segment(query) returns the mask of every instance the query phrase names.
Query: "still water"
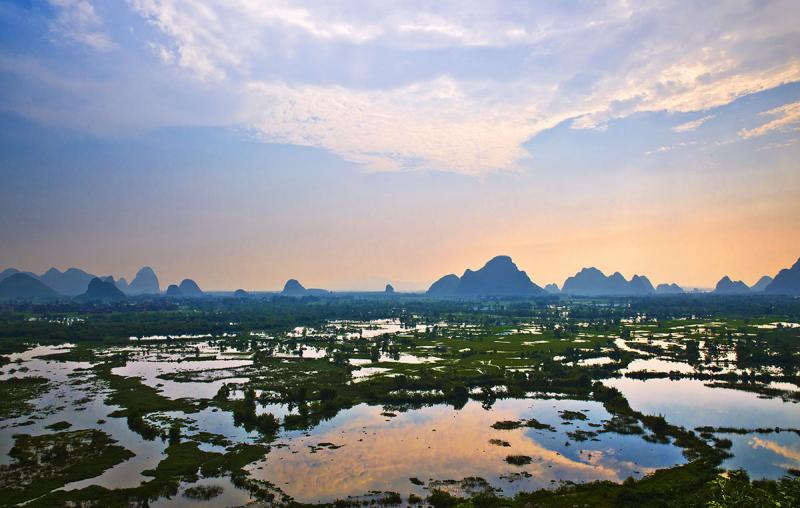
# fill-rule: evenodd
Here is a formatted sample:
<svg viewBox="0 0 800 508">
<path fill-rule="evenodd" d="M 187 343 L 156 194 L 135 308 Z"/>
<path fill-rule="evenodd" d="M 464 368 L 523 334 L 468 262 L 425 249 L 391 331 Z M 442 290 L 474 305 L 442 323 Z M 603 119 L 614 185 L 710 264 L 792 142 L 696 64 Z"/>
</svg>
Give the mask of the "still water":
<svg viewBox="0 0 800 508">
<path fill-rule="evenodd" d="M 281 431 L 264 458 L 247 467 L 255 478 L 270 482 L 300 502 L 330 501 L 375 490 L 424 495 L 428 493 L 409 479 L 414 478 L 424 482 L 480 477 L 505 495 L 559 485 L 563 481 L 622 480 L 630 476 L 640 477 L 656 469 L 683 463 L 682 450 L 674 445 L 651 443 L 638 436 L 602 432 L 582 442 L 567 434 L 579 430 L 596 433 L 610 416 L 600 403 L 548 398 L 499 399 L 489 409 L 472 400 L 459 410 L 442 404 L 401 411 L 360 404 L 306 431 Z M 70 345 L 38 348 L 10 356 L 13 362 L 0 369 L 0 380 L 13 376 L 42 376 L 52 381 L 48 391 L 34 401 L 34 414 L 0 421 L 0 464 L 9 464 L 14 433 L 39 434 L 52 432 L 45 427 L 62 420 L 71 423 L 70 430 L 94 428 L 105 431 L 136 455 L 94 478 L 67 485 L 68 490 L 97 484 L 108 488 L 131 487 L 149 479 L 140 473 L 156 466 L 165 456 L 166 443 L 159 439 L 147 441 L 128 429 L 125 419 L 108 416 L 118 408 L 104 403 L 109 390 L 93 375 L 90 363 L 49 361 L 46 355 L 67 351 Z M 709 386 L 701 381 L 658 379 L 643 381 L 623 377 L 603 382 L 622 391 L 635 411 L 664 415 L 669 422 L 691 429 L 701 426 L 756 428 L 800 426 L 800 405 L 779 399 L 767 399 L 752 393 Z M 216 359 L 178 362 L 135 345 L 125 348 L 137 354 L 126 366 L 115 369 L 114 374 L 138 377 L 168 397 L 211 398 L 223 383 L 245 384 L 247 377 L 185 382 L 166 380 L 159 376 L 180 371 L 234 369 L 250 366 L 251 360 L 222 351 Z M 722 466 L 746 469 L 754 477 L 780 478 L 789 467 L 800 468 L 800 437 L 794 432 L 720 434 L 733 442 L 732 456 Z M 191 425 L 187 437 L 202 431 L 221 435 L 233 442 L 255 442 L 260 436 L 235 426 L 231 414 L 213 407 L 191 414 L 172 412 L 159 415 L 180 419 Z M 190 485 L 219 486 L 223 491 L 214 504 L 232 505 L 245 503 L 250 497 L 225 478 L 209 478 Z M 496 421 L 534 419 L 553 428 L 549 429 L 521 428 L 501 431 L 491 427 Z M 158 501 L 151 506 L 198 506 L 203 504 L 180 495 Z M 637 360 L 630 370 L 685 369 L 651 360 Z M 282 419 L 292 410 L 282 403 L 260 407 Z M 516 466 L 504 460 L 510 455 L 530 456 L 530 464 Z M 563 419 L 562 411 L 580 412 L 586 419 Z M 224 448 L 203 443 L 203 450 L 222 452 Z M 458 483 L 444 487 L 458 494 Z M 355 370 L 356 377 L 375 373 Z M 203 354 L 214 349 L 200 344 Z"/>
</svg>

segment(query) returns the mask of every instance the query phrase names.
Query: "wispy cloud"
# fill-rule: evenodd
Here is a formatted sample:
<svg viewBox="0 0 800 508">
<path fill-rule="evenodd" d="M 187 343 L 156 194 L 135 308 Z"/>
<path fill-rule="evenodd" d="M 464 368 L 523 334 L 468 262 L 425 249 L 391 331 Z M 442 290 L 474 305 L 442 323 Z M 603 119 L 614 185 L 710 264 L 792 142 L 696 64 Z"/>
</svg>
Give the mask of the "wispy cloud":
<svg viewBox="0 0 800 508">
<path fill-rule="evenodd" d="M 779 142 L 769 143 L 762 146 L 756 149 L 756 151 L 765 151 L 777 149 L 786 148 L 794 145 L 798 143 L 798 138 L 793 138 L 783 142 Z"/>
<path fill-rule="evenodd" d="M 556 3 L 509 4 L 502 2 L 407 2 L 390 4 L 334 0 L 327 2 L 267 0 L 128 0 L 119 16 L 150 25 L 129 44 L 144 44 L 152 66 L 136 78 L 142 82 L 166 81 L 151 70 L 158 64 L 170 69 L 175 94 L 204 93 L 209 97 L 186 113 L 185 125 L 197 116 L 197 109 L 227 109 L 216 121 L 207 113 L 204 124 L 229 125 L 231 117 L 264 140 L 323 148 L 373 170 L 432 169 L 476 175 L 516 169 L 527 156 L 526 141 L 566 120 L 574 128 L 603 129 L 612 121 L 643 112 L 703 112 L 729 103 L 740 97 L 800 80 L 800 16 L 792 0 L 779 0 L 754 8 L 747 3 L 719 2 L 698 13 L 686 9 L 680 2 L 643 2 L 609 1 L 580 7 Z M 59 10 L 52 29 L 66 39 L 102 50 L 114 46 L 90 0 L 50 0 Z M 175 110 L 175 101 L 130 112 L 116 103 L 105 114 L 130 114 L 140 119 L 150 111 Z M 714 117 L 710 114 L 672 128 L 676 132 L 689 132 Z M 84 117 L 81 124 L 97 124 Z M 78 110 L 76 118 L 90 113 Z M 133 52 L 142 48 L 119 48 Z"/>
<path fill-rule="evenodd" d="M 695 130 L 703 124 L 709 120 L 715 118 L 715 115 L 708 115 L 698 119 L 681 124 L 674 127 L 671 129 L 675 132 L 681 133 Z"/>
<path fill-rule="evenodd" d="M 98 51 L 108 51 L 116 47 L 109 34 L 101 30 L 102 20 L 97 14 L 92 3 L 88 0 L 47 0 L 52 6 L 58 10 L 58 14 L 50 25 L 51 31 L 67 41 L 87 46 Z"/>
<path fill-rule="evenodd" d="M 242 119 L 268 140 L 322 147 L 374 169 L 432 168 L 475 174 L 511 168 L 527 154 L 521 145 L 528 139 L 566 119 L 574 118 L 573 128 L 603 128 L 609 120 L 645 111 L 693 112 L 724 105 L 741 96 L 800 79 L 800 59 L 794 51 L 773 51 L 772 61 L 762 62 L 767 32 L 800 41 L 796 27 L 781 18 L 794 11 L 789 3 L 779 2 L 753 16 L 749 8 L 720 3 L 698 18 L 676 5 L 642 4 L 633 9 L 625 2 L 611 2 L 582 11 L 534 6 L 509 8 L 481 2 L 452 9 L 448 2 L 435 5 L 400 4 L 379 9 L 341 0 L 328 3 L 282 2 L 167 0 L 132 0 L 131 6 L 169 37 L 175 49 L 163 54 L 175 55 L 175 64 L 206 80 L 228 80 L 239 85 L 248 108 Z M 436 47 L 464 53 L 464 65 L 455 69 L 450 61 L 439 62 L 449 71 L 421 77 L 412 66 L 404 84 L 356 87 L 350 82 L 319 83 L 263 73 L 269 55 L 289 59 L 302 68 L 299 54 L 313 47 L 335 58 L 340 51 L 350 54 L 355 46 L 380 54 L 396 48 L 425 62 Z M 512 66 L 523 66 L 511 80 L 480 71 L 480 60 L 471 61 L 469 50 L 476 47 L 494 48 Z M 588 67 L 594 77 L 587 89 L 572 90 L 568 85 Z M 714 116 L 710 115 L 674 128 L 675 132 L 688 132 Z M 645 25 L 649 29 L 630 41 L 630 33 Z M 612 59 L 601 66 L 591 60 L 597 55 Z M 724 26 L 723 33 L 709 32 L 711 26 Z M 523 62 L 515 55 L 523 48 Z M 586 40 L 594 41 L 587 52 Z"/>
<path fill-rule="evenodd" d="M 762 136 L 774 131 L 794 131 L 800 129 L 800 101 L 792 103 L 786 104 L 761 113 L 762 116 L 770 116 L 776 118 L 758 127 L 750 129 L 744 129 L 739 132 L 740 137 L 744 139 L 748 139 Z"/>
<path fill-rule="evenodd" d="M 644 155 L 651 155 L 661 153 L 669 152 L 679 148 L 683 148 L 697 144 L 696 140 L 689 142 L 681 142 L 676 144 L 668 145 L 663 145 L 658 148 L 644 152 Z"/>
</svg>

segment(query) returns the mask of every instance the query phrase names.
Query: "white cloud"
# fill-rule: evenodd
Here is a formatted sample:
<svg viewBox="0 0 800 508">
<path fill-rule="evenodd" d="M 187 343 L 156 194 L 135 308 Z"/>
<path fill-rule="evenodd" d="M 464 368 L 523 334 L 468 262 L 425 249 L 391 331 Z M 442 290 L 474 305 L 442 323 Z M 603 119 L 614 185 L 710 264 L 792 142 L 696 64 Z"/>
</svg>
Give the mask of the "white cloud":
<svg viewBox="0 0 800 508">
<path fill-rule="evenodd" d="M 703 124 L 709 120 L 715 118 L 715 115 L 708 115 L 698 119 L 681 124 L 673 127 L 672 130 L 675 132 L 681 133 L 695 130 Z"/>
<path fill-rule="evenodd" d="M 603 129 L 609 121 L 641 112 L 702 112 L 728 103 L 742 96 L 800 80 L 800 13 L 792 0 L 780 0 L 755 6 L 747 2 L 719 2 L 700 9 L 688 9 L 680 2 L 615 0 L 576 7 L 558 3 L 455 2 L 385 2 L 332 0 L 328 2 L 265 0 L 127 0 L 129 8 L 153 27 L 145 40 L 156 59 L 186 78 L 174 85 L 209 94 L 208 103 L 231 109 L 217 121 L 224 126 L 232 117 L 265 140 L 324 148 L 374 170 L 433 169 L 479 175 L 498 170 L 514 170 L 528 154 L 523 144 L 537 134 L 569 119 L 573 128 Z M 99 20 L 87 0 L 52 0 L 84 22 L 70 24 L 99 31 Z M 713 115 L 674 127 L 675 132 L 694 130 Z"/>
<path fill-rule="evenodd" d="M 59 10 L 58 14 L 50 25 L 51 31 L 68 41 L 84 45 L 98 51 L 107 51 L 115 48 L 115 44 L 107 33 L 98 29 L 102 24 L 101 18 L 96 14 L 93 4 L 88 0 L 48 0 L 49 4 Z"/>
<path fill-rule="evenodd" d="M 165 64 L 171 64 L 175 62 L 175 55 L 173 51 L 163 45 L 151 42 L 147 45 L 153 53 L 158 56 L 161 61 Z"/>
<path fill-rule="evenodd" d="M 656 149 L 644 152 L 644 155 L 650 155 L 667 152 L 680 148 L 683 148 L 689 146 L 696 145 L 697 143 L 695 140 L 690 142 L 681 142 L 676 144 L 670 145 L 663 145 Z"/>
<path fill-rule="evenodd" d="M 800 101 L 787 104 L 761 113 L 762 116 L 771 116 L 776 118 L 755 128 L 749 129 L 744 129 L 739 132 L 740 138 L 747 139 L 762 136 L 774 131 L 791 131 L 800 129 Z"/>
<path fill-rule="evenodd" d="M 247 110 L 253 112 L 242 119 L 269 141 L 327 148 L 349 160 L 363 164 L 373 170 L 397 170 L 406 167 L 417 167 L 427 169 L 447 169 L 467 174 L 478 174 L 493 170 L 512 169 L 517 161 L 527 155 L 521 145 L 533 131 L 540 130 L 545 126 L 536 126 L 525 111 L 517 111 L 508 106 L 489 109 L 474 96 L 481 94 L 478 90 L 468 90 L 446 77 L 434 81 L 379 91 L 362 91 L 316 86 L 290 86 L 284 83 L 253 82 L 248 84 L 245 93 L 250 101 Z"/>
</svg>

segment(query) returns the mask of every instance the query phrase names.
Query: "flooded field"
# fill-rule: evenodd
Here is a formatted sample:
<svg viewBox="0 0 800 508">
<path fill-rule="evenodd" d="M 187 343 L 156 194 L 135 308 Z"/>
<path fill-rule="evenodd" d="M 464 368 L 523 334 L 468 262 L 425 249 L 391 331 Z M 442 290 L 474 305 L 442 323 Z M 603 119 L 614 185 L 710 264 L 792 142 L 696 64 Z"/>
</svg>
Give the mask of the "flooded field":
<svg viewBox="0 0 800 508">
<path fill-rule="evenodd" d="M 48 474 L 51 478 L 14 491 L 14 499 L 44 506 L 95 498 L 99 488 L 111 503 L 147 500 L 150 506 L 184 506 L 346 502 L 350 503 L 419 504 L 436 492 L 463 498 L 483 493 L 510 498 L 525 493 L 599 481 L 617 484 L 703 463 L 726 469 L 742 469 L 754 478 L 778 479 L 800 467 L 800 411 L 796 349 L 787 354 L 778 340 L 788 334 L 795 341 L 798 331 L 791 323 L 773 327 L 767 322 L 735 327 L 717 319 L 662 322 L 641 316 L 618 325 L 567 317 L 557 308 L 558 317 L 530 318 L 514 323 L 419 318 L 327 321 L 316 325 L 263 331 L 133 336 L 108 345 L 68 342 L 46 345 L 28 341 L 5 355 L 0 375 L 6 395 L 0 415 L 0 477 L 9 481 L 25 467 L 20 457 L 33 453 L 35 462 L 54 461 L 53 449 L 81 450 L 69 440 L 85 436 L 104 444 L 102 468 L 70 467 L 69 455 Z M 93 460 L 88 449 L 74 460 Z"/>
</svg>

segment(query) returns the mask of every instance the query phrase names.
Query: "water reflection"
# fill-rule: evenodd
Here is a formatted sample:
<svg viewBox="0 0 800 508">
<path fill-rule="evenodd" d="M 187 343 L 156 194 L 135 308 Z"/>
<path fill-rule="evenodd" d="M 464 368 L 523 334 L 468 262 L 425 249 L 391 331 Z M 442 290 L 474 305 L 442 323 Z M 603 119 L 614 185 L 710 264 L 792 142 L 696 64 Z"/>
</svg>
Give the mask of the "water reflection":
<svg viewBox="0 0 800 508">
<path fill-rule="evenodd" d="M 459 412 L 448 406 L 439 405 L 387 416 L 380 407 L 359 405 L 308 432 L 291 432 L 283 434 L 264 461 L 250 468 L 255 476 L 272 482 L 301 502 L 328 501 L 373 490 L 393 490 L 405 495 L 413 492 L 422 495 L 425 491 L 409 482 L 409 478 L 432 479 L 459 479 L 479 475 L 507 494 L 549 486 L 561 480 L 586 481 L 601 479 L 619 481 L 629 476 L 640 476 L 653 469 L 682 462 L 681 450 L 670 445 L 648 443 L 636 436 L 601 434 L 596 441 L 575 442 L 565 435 L 569 431 L 594 429 L 590 425 L 610 416 L 599 404 L 584 401 L 508 399 L 497 402 L 490 412 L 471 401 Z M 490 426 L 498 420 L 514 420 L 532 417 L 556 427 L 556 432 L 526 428 L 511 430 L 495 430 Z M 563 409 L 584 410 L 590 418 L 584 422 L 566 422 L 557 415 Z M 521 467 L 508 464 L 504 459 L 510 454 L 531 456 L 533 463 Z M 500 446 L 489 443 L 490 438 L 505 440 L 511 446 Z"/>
<path fill-rule="evenodd" d="M 746 469 L 753 478 L 780 478 L 786 474 L 788 468 L 800 469 L 800 438 L 794 433 L 788 432 L 766 434 L 759 433 L 742 435 L 738 434 L 718 434 L 722 437 L 731 440 L 733 444 L 730 450 L 734 456 L 723 461 L 722 467 L 729 469 Z"/>
<path fill-rule="evenodd" d="M 158 376 L 178 372 L 202 371 L 204 372 L 234 368 L 252 365 L 252 360 L 204 360 L 202 361 L 181 362 L 171 361 L 128 361 L 126 365 L 112 369 L 113 374 L 126 377 L 140 377 L 144 384 L 156 388 L 165 396 L 173 399 L 186 398 L 209 399 L 215 395 L 224 383 L 239 383 L 246 382 L 248 378 L 226 378 L 203 382 L 193 382 L 165 380 Z"/>
<path fill-rule="evenodd" d="M 272 482 L 301 502 L 328 501 L 377 489 L 425 495 L 426 491 L 408 481 L 414 476 L 426 481 L 481 476 L 507 495 L 555 485 L 561 481 L 622 480 L 683 462 L 681 450 L 673 445 L 649 443 L 637 436 L 605 433 L 581 442 L 567 434 L 579 430 L 596 433 L 601 422 L 611 417 L 599 403 L 571 400 L 509 399 L 497 401 L 489 412 L 477 402 L 469 402 L 460 412 L 442 404 L 390 415 L 378 406 L 359 405 L 306 432 L 283 432 L 264 461 L 249 466 L 255 477 Z M 52 381 L 49 391 L 34 401 L 34 413 L 0 422 L 0 463 L 8 464 L 14 433 L 45 434 L 47 425 L 66 420 L 72 430 L 95 428 L 107 433 L 136 455 L 96 477 L 65 486 L 66 490 L 98 485 L 108 488 L 134 487 L 149 479 L 140 472 L 154 468 L 165 457 L 163 440 L 146 441 L 128 429 L 126 419 L 107 416 L 118 408 L 106 405 L 107 387 L 93 375 L 91 363 L 47 360 L 47 355 L 68 351 L 72 345 L 38 347 L 9 356 L 12 362 L 0 369 L 0 380 L 13 376 L 42 376 Z M 621 390 L 633 408 L 648 414 L 662 414 L 672 423 L 690 428 L 709 425 L 719 427 L 799 427 L 800 405 L 747 392 L 708 387 L 703 381 L 655 379 L 645 381 L 623 378 L 603 381 Z M 174 347 L 134 344 L 121 348 L 107 348 L 99 353 L 127 351 L 133 356 L 126 366 L 113 369 L 113 374 L 138 377 L 170 398 L 211 398 L 223 383 L 244 385 L 250 376 L 252 361 L 231 350 L 203 341 Z M 800 438 L 796 433 L 719 434 L 732 441 L 732 457 L 722 464 L 728 468 L 744 467 L 754 477 L 781 477 L 789 467 L 800 468 Z M 202 432 L 218 435 L 233 443 L 258 441 L 259 435 L 234 426 L 232 413 L 211 407 L 189 415 L 179 412 L 155 414 L 150 418 L 176 418 L 185 423 L 184 436 L 191 438 Z M 409 363 L 436 361 L 441 359 L 403 353 L 396 357 L 380 356 L 382 367 L 368 359 L 350 359 L 351 364 L 362 367 L 353 371 L 354 382 L 376 375 L 391 375 L 391 360 Z M 247 503 L 248 494 L 235 488 L 227 478 L 204 479 L 192 485 L 222 485 L 224 493 L 207 503 L 227 505 Z M 691 372 L 689 364 L 652 358 L 632 361 L 627 370 Z M 495 430 L 490 426 L 497 421 L 533 418 L 552 426 L 556 431 L 531 429 Z M 298 411 L 285 403 L 258 404 L 257 414 L 272 413 L 281 419 Z M 204 503 L 179 496 L 161 500 L 152 506 L 200 506 Z M 159 376 L 192 371 L 192 378 L 211 381 L 178 382 Z M 532 463 L 522 466 L 509 465 L 504 459 L 511 454 L 530 456 Z M 566 421 L 558 415 L 563 410 L 584 412 L 586 421 Z M 306 346 L 303 357 L 323 357 L 324 349 Z M 400 323 L 364 325 L 373 334 Z M 224 452 L 224 446 L 204 443 L 199 446 L 205 451 Z M 602 364 L 611 361 L 608 356 L 585 360 L 581 364 Z M 491 438 L 509 443 L 507 447 L 490 443 Z M 505 393 L 505 385 L 491 388 L 494 393 Z M 790 383 L 772 383 L 776 386 L 798 388 Z M 230 397 L 238 398 L 242 386 Z M 475 395 L 483 394 L 482 389 L 473 389 Z"/>
<path fill-rule="evenodd" d="M 764 399 L 755 393 L 723 388 L 711 388 L 704 381 L 685 379 L 678 380 L 658 379 L 640 380 L 625 378 L 604 380 L 604 384 L 615 387 L 621 391 L 628 400 L 632 408 L 647 414 L 663 414 L 669 422 L 691 429 L 701 426 L 754 428 L 765 427 L 797 427 L 800 420 L 800 403 L 785 403 L 779 399 Z"/>
</svg>

